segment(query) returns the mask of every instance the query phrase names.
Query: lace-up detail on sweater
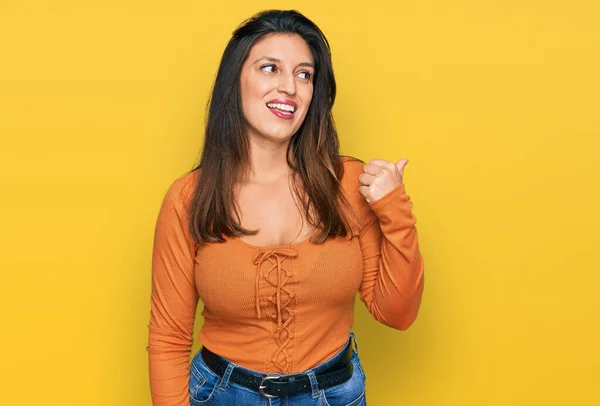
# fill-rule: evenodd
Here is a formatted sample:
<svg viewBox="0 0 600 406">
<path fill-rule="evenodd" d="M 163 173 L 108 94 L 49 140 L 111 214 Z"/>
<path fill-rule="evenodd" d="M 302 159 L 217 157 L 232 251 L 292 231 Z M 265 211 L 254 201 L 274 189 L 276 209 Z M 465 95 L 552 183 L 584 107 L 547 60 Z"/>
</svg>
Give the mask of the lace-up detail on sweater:
<svg viewBox="0 0 600 406">
<path fill-rule="evenodd" d="M 277 248 L 258 252 L 254 257 L 254 263 L 257 267 L 256 276 L 256 310 L 258 318 L 262 317 L 261 306 L 265 309 L 266 315 L 275 321 L 277 326 L 275 330 L 274 338 L 277 345 L 276 351 L 270 356 L 269 363 L 286 373 L 292 365 L 292 357 L 287 349 L 293 340 L 293 334 L 290 325 L 294 317 L 294 311 L 289 307 L 295 295 L 286 285 L 292 277 L 291 270 L 285 269 L 284 260 L 297 257 L 298 253 L 292 248 Z M 262 279 L 267 282 L 269 291 L 274 290 L 266 299 L 266 303 L 261 303 L 261 293 L 260 288 Z"/>
</svg>

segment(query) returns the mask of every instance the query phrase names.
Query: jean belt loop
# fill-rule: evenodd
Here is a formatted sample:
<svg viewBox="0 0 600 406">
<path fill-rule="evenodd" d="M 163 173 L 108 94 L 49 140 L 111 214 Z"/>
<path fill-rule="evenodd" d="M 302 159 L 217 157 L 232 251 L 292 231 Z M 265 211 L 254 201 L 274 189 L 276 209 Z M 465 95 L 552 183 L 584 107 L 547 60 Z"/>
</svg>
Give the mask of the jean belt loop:
<svg viewBox="0 0 600 406">
<path fill-rule="evenodd" d="M 312 397 L 314 398 L 318 398 L 319 396 L 319 391 L 317 379 L 315 374 L 313 370 L 311 369 L 306 373 L 309 379 L 311 387 L 312 393 Z"/>
<path fill-rule="evenodd" d="M 231 375 L 234 369 L 237 365 L 232 362 L 231 361 L 228 365 L 226 370 L 221 379 L 219 384 L 219 388 L 222 390 L 226 390 L 227 389 L 230 378 Z"/>
<path fill-rule="evenodd" d="M 359 347 L 358 342 L 354 333 L 355 332 L 350 332 L 350 340 L 354 342 L 354 346 L 355 346 L 354 352 L 358 355 L 358 353 Z"/>
</svg>

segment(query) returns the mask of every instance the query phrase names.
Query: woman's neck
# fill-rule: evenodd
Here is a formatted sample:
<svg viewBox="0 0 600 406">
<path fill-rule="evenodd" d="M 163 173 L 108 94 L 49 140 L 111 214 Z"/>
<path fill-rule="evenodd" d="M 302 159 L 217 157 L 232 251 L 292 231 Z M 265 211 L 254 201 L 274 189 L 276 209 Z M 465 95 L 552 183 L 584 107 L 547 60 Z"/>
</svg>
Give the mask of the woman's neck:
<svg viewBox="0 0 600 406">
<path fill-rule="evenodd" d="M 250 159 L 248 171 L 247 181 L 254 184 L 266 184 L 264 185 L 274 184 L 290 177 L 293 174 L 286 158 L 287 147 L 287 143 L 276 145 L 271 144 L 265 145 L 258 145 L 253 142 L 250 151 Z M 295 162 L 290 152 L 290 159 L 292 163 Z"/>
</svg>

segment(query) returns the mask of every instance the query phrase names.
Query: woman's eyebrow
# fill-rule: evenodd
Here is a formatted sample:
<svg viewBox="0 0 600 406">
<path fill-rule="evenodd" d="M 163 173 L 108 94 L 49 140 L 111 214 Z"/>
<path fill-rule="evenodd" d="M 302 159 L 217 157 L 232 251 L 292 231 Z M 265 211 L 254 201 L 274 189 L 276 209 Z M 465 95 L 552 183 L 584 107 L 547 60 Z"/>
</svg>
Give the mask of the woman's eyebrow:
<svg viewBox="0 0 600 406">
<path fill-rule="evenodd" d="M 272 62 L 277 63 L 281 62 L 281 60 L 277 58 L 266 56 L 262 56 L 262 57 L 256 60 L 253 64 L 255 64 L 260 61 L 262 60 L 266 60 Z M 312 63 L 308 62 L 302 62 L 298 64 L 298 66 L 302 66 L 314 68 L 314 66 Z"/>
</svg>

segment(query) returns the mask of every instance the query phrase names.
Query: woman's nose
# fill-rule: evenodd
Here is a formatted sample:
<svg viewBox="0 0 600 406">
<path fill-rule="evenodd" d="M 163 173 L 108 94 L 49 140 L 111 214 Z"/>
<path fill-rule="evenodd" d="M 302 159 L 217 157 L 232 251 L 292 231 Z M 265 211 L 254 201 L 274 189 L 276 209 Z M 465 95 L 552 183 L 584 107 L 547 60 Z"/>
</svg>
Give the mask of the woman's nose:
<svg viewBox="0 0 600 406">
<path fill-rule="evenodd" d="M 280 76 L 280 79 L 278 89 L 281 93 L 282 92 L 292 95 L 295 94 L 296 90 L 296 85 L 294 76 L 290 74 L 285 74 Z"/>
</svg>

